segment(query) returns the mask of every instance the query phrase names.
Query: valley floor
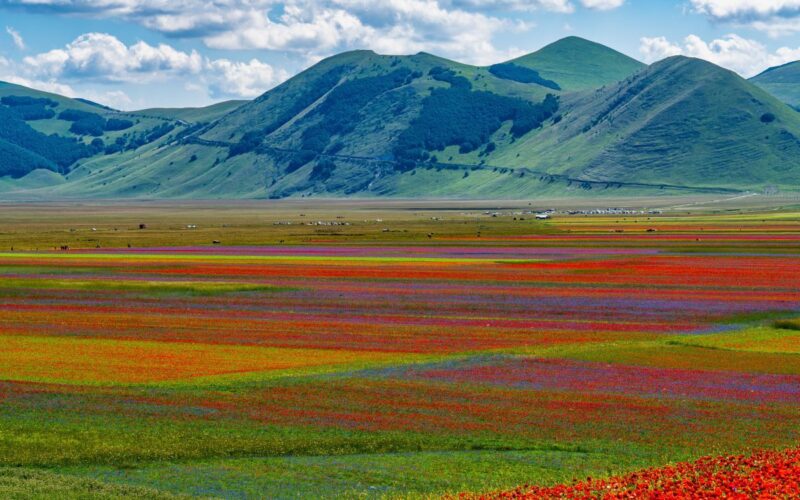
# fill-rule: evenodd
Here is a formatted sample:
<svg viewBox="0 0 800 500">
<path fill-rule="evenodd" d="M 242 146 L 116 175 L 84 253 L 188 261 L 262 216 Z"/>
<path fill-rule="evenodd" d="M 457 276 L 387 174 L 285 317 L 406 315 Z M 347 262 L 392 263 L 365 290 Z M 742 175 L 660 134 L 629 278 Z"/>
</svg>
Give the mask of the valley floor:
<svg viewBox="0 0 800 500">
<path fill-rule="evenodd" d="M 607 477 L 705 456 L 797 447 L 800 429 L 800 202 L 789 197 L 700 197 L 587 201 L 337 201 L 0 204 L 0 495 L 7 497 L 270 497 L 420 497 L 510 490 L 524 484 L 552 485 L 590 477 Z"/>
</svg>

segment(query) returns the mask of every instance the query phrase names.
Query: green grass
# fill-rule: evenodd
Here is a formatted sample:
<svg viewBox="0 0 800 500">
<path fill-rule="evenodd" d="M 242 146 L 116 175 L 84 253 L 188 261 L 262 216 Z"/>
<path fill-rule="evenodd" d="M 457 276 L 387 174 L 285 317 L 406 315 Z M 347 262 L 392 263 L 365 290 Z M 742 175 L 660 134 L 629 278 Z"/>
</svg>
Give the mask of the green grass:
<svg viewBox="0 0 800 500">
<path fill-rule="evenodd" d="M 428 452 L 330 456 L 305 456 L 220 460 L 153 464 L 121 470 L 107 467 L 72 467 L 64 469 L 64 473 L 98 479 L 108 483 L 127 485 L 144 485 L 164 491 L 202 496 L 217 496 L 227 498 L 321 498 L 403 497 L 408 498 L 437 496 L 445 492 L 456 494 L 463 491 L 487 491 L 511 488 L 525 483 L 552 484 L 571 481 L 575 474 L 581 477 L 602 475 L 629 470 L 646 461 L 646 457 L 623 453 L 611 454 L 602 451 L 578 452 L 547 450 L 523 451 L 476 451 L 432 451 Z"/>
<path fill-rule="evenodd" d="M 45 470 L 13 468 L 0 468 L 0 497 L 11 500 L 34 499 L 48 500 L 56 498 L 66 500 L 113 499 L 125 498 L 147 500 L 152 500 L 188 498 L 184 495 L 178 495 L 162 492 L 148 487 L 112 484 L 89 478 L 85 478 L 55 473 Z"/>
<path fill-rule="evenodd" d="M 622 80 L 646 66 L 642 63 L 605 46 L 577 37 L 568 37 L 551 44 L 535 52 L 511 61 L 516 64 L 537 70 L 543 78 L 556 81 L 564 91 L 577 91 L 597 88 Z"/>
<path fill-rule="evenodd" d="M 751 81 L 789 105 L 795 107 L 800 106 L 800 63 L 794 62 L 780 66 L 771 68 L 752 78 Z"/>
</svg>

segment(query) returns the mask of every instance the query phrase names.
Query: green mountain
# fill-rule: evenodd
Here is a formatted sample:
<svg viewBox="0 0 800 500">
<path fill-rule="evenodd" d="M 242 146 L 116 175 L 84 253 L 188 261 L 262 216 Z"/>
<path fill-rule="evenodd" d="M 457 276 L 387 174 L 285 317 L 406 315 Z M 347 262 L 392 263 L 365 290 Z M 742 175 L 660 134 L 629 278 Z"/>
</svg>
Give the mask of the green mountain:
<svg viewBox="0 0 800 500">
<path fill-rule="evenodd" d="M 20 100 L 3 105 L 28 127 L 60 126 L 59 137 L 90 147 L 94 139 L 60 116 L 72 106 L 107 120 L 137 120 L 121 151 L 93 153 L 62 169 L 41 167 L 63 175 L 33 173 L 20 180 L 0 179 L 0 191 L 5 197 L 272 198 L 311 196 L 356 196 L 512 198 L 545 195 L 659 194 L 690 191 L 744 191 L 776 186 L 795 190 L 800 183 L 800 115 L 762 89 L 731 72 L 700 60 L 676 56 L 646 67 L 585 40 L 570 38 L 552 45 L 528 57 L 488 67 L 469 66 L 424 53 L 408 56 L 384 56 L 365 50 L 330 57 L 252 101 L 223 103 L 208 108 L 188 110 L 145 110 L 125 114 L 71 99 L 52 107 L 56 115 L 36 109 L 12 110 L 13 106 L 43 105 Z M 574 68 L 581 48 L 596 62 L 606 57 L 616 68 L 604 74 L 586 60 Z M 11 145 L 33 154 L 41 154 L 23 140 Z M 100 137 L 108 145 L 119 132 L 104 132 Z M 588 90 L 572 91 L 592 78 L 598 78 Z M 566 54 L 558 71 L 554 54 Z M 622 75 L 619 81 L 609 83 L 612 72 Z M 170 129 L 152 137 L 148 131 Z"/>
<path fill-rule="evenodd" d="M 514 163 L 517 154 L 535 168 L 591 181 L 598 181 L 753 189 L 768 185 L 796 186 L 800 184 L 800 115 L 766 92 L 729 71 L 702 60 L 677 56 L 659 62 L 617 84 L 564 99 L 563 120 L 556 126 L 548 128 L 500 151 L 491 161 Z"/>
<path fill-rule="evenodd" d="M 543 78 L 557 82 L 564 91 L 575 91 L 593 89 L 619 81 L 644 68 L 645 64 L 603 45 L 577 37 L 568 37 L 548 45 L 536 52 L 510 61 L 511 63 L 538 71 Z"/>
<path fill-rule="evenodd" d="M 767 91 L 782 101 L 795 108 L 800 108 L 800 61 L 795 61 L 781 66 L 773 67 L 754 77 L 750 81 Z"/>
<path fill-rule="evenodd" d="M 240 102 L 221 103 L 210 108 L 182 110 L 170 114 L 169 110 L 147 110 L 136 112 L 122 112 L 82 99 L 73 99 L 0 81 L 0 177 L 20 178 L 40 168 L 68 176 L 83 163 L 100 158 L 121 158 L 133 156 L 142 148 L 197 129 L 201 121 L 212 120 L 234 109 Z"/>
</svg>

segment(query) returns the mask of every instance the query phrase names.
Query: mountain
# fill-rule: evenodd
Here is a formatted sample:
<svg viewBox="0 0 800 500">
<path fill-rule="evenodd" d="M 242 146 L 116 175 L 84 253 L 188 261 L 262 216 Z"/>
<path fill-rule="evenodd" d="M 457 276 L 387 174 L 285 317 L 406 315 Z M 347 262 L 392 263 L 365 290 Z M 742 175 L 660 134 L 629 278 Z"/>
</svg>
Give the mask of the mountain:
<svg viewBox="0 0 800 500">
<path fill-rule="evenodd" d="M 234 109 L 240 102 L 221 103 L 210 108 L 185 110 L 171 114 L 166 110 L 147 110 L 135 112 L 121 112 L 84 99 L 73 99 L 0 81 L 0 177 L 20 178 L 40 168 L 67 176 L 82 163 L 101 158 L 122 158 L 134 156 L 145 146 L 152 146 L 172 136 L 194 130 L 203 119 L 212 120 Z"/>
<path fill-rule="evenodd" d="M 782 101 L 795 108 L 800 108 L 800 61 L 795 61 L 781 66 L 773 67 L 754 77 L 750 81 L 767 91 Z"/>
<path fill-rule="evenodd" d="M 70 175 L 72 182 L 58 187 L 61 193 L 84 196 L 123 196 L 138 195 L 180 197 L 281 197 L 323 191 L 337 195 L 367 193 L 375 180 L 432 159 L 425 141 L 476 153 L 503 124 L 516 118 L 517 129 L 537 127 L 536 111 L 546 98 L 560 92 L 544 85 L 494 75 L 491 69 L 466 65 L 424 53 L 408 56 L 383 56 L 370 51 L 354 51 L 328 58 L 258 98 L 240 106 L 171 146 L 144 152 L 129 160 L 110 163 L 102 160 L 85 163 Z M 402 161 L 407 166 L 395 169 L 395 161 Z"/>
<path fill-rule="evenodd" d="M 798 186 L 800 179 L 800 115 L 766 92 L 729 71 L 702 60 L 676 56 L 657 63 L 616 84 L 564 100 L 563 119 L 558 125 L 546 129 L 502 150 L 492 161 L 514 163 L 517 153 L 535 168 L 591 181 L 657 184 L 673 184 L 727 188 L 756 189 L 767 184 Z"/>
<path fill-rule="evenodd" d="M 536 70 L 546 79 L 558 82 L 564 91 L 575 91 L 593 89 L 619 81 L 646 67 L 643 63 L 603 45 L 574 36 L 568 37 L 548 45 L 536 52 L 510 61 L 511 63 Z"/>
<path fill-rule="evenodd" d="M 705 61 L 678 56 L 646 66 L 585 40 L 570 38 L 523 58 L 487 67 L 470 66 L 424 53 L 408 56 L 387 56 L 368 51 L 347 52 L 324 60 L 253 101 L 225 103 L 196 110 L 151 110 L 123 113 L 69 100 L 55 107 L 56 117 L 19 116 L 28 127 L 61 126 L 59 135 L 90 147 L 92 137 L 71 132 L 72 124 L 59 118 L 63 110 L 80 105 L 105 119 L 136 120 L 138 144 L 127 137 L 121 152 L 92 154 L 50 175 L 32 174 L 19 181 L 0 181 L 2 196 L 106 198 L 277 198 L 310 196 L 519 198 L 544 195 L 659 194 L 678 192 L 734 192 L 775 186 L 796 189 L 800 182 L 800 115 L 764 90 L 733 73 Z M 603 58 L 616 68 L 603 74 L 596 66 Z M 163 126 L 170 130 L 154 138 L 144 132 Z M 118 132 L 103 132 L 104 144 L 112 141 Z M 13 105 L 28 105 L 20 100 L 4 105 L 11 114 Z M 593 61 L 580 58 L 581 46 Z M 614 73 L 622 75 L 618 81 L 608 82 Z M 25 140 L 11 146 L 27 147 Z"/>
</svg>

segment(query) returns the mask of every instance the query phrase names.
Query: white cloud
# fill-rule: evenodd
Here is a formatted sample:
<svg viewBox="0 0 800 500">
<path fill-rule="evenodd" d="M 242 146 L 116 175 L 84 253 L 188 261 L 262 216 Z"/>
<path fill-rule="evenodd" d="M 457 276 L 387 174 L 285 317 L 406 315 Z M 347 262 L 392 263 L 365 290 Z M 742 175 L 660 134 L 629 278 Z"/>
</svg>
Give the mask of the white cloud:
<svg viewBox="0 0 800 500">
<path fill-rule="evenodd" d="M 683 54 L 683 49 L 679 46 L 670 42 L 664 37 L 645 37 L 640 39 L 640 45 L 639 49 L 645 62 L 650 63 L 669 57 Z"/>
<path fill-rule="evenodd" d="M 25 50 L 25 44 L 24 40 L 18 31 L 12 27 L 6 25 L 6 30 L 7 34 L 11 37 L 14 44 L 19 50 Z"/>
<path fill-rule="evenodd" d="M 205 77 L 208 83 L 209 94 L 212 98 L 229 97 L 240 97 L 251 98 L 256 97 L 279 82 L 288 78 L 289 74 L 283 70 L 276 70 L 271 66 L 253 58 L 248 62 L 236 62 L 225 59 L 219 59 L 207 62 L 207 71 Z"/>
<path fill-rule="evenodd" d="M 525 11 L 533 11 L 537 10 L 562 13 L 570 13 L 574 12 L 574 7 L 569 0 L 451 0 L 448 4 L 459 8 L 483 10 L 500 10 Z"/>
<path fill-rule="evenodd" d="M 141 84 L 172 80 L 191 79 L 194 84 L 202 84 L 211 97 L 255 97 L 287 78 L 288 73 L 255 59 L 245 62 L 236 62 L 225 59 L 212 59 L 202 56 L 195 51 L 189 52 L 180 51 L 167 44 L 151 45 L 141 41 L 129 46 L 112 35 L 101 33 L 88 33 L 78 37 L 63 48 L 26 57 L 15 69 L 31 81 L 46 82 L 62 81 Z M 125 97 L 105 93 L 106 99 L 118 103 L 126 103 Z"/>
<path fill-rule="evenodd" d="M 673 43 L 662 37 L 641 39 L 640 50 L 646 62 L 651 62 L 675 55 L 682 55 L 704 59 L 718 65 L 734 71 L 747 78 L 752 77 L 770 67 L 780 65 L 800 59 L 800 48 L 783 47 L 771 53 L 764 45 L 754 40 L 744 38 L 735 34 L 730 34 L 720 38 L 707 42 L 695 35 L 691 35 L 685 38 L 682 43 Z"/>
<path fill-rule="evenodd" d="M 59 14 L 121 19 L 139 24 L 168 36 L 200 39 L 210 48 L 232 50 L 268 50 L 296 52 L 311 60 L 344 50 L 369 47 L 380 52 L 411 53 L 423 50 L 474 63 L 496 62 L 508 54 L 518 52 L 498 50 L 493 39 L 503 32 L 529 30 L 532 26 L 516 19 L 514 13 L 521 11 L 573 12 L 580 5 L 593 9 L 610 9 L 622 4 L 623 0 L 174 0 L 0 0 L 0 5 Z"/>
<path fill-rule="evenodd" d="M 699 11 L 717 18 L 723 19 L 727 18 L 751 16 L 765 17 L 776 15 L 784 15 L 788 14 L 797 15 L 800 11 L 800 0 L 691 0 L 692 5 Z"/>
<path fill-rule="evenodd" d="M 691 0 L 691 4 L 697 12 L 704 14 L 716 21 L 751 27 L 764 32 L 774 37 L 800 32 L 800 0 Z"/>
<path fill-rule="evenodd" d="M 591 9 L 600 10 L 612 10 L 621 7 L 625 2 L 625 0 L 581 0 L 582 5 L 587 8 Z"/>
<path fill-rule="evenodd" d="M 343 49 L 356 48 L 369 48 L 382 53 L 402 54 L 428 51 L 474 63 L 496 62 L 504 53 L 496 49 L 492 42 L 494 35 L 502 30 L 524 30 L 528 27 L 521 23 L 504 20 L 481 13 L 445 8 L 437 0 L 385 0 L 379 4 L 371 0 L 331 0 L 325 5 L 286 5 L 279 17 L 273 18 L 262 13 L 253 13 L 240 19 L 239 29 L 221 31 L 204 37 L 205 43 L 212 48 L 233 50 L 242 49 L 256 49 L 300 52 L 311 60 Z"/>
<path fill-rule="evenodd" d="M 80 36 L 61 49 L 57 49 L 24 58 L 24 63 L 32 73 L 53 78 L 58 77 L 81 77 L 112 81 L 128 81 L 133 78 L 150 80 L 162 78 L 172 73 L 181 74 L 200 72 L 203 66 L 203 58 L 195 51 L 188 53 L 179 51 L 166 44 L 153 46 L 141 41 L 129 47 L 112 35 L 103 33 L 88 33 Z"/>
</svg>

